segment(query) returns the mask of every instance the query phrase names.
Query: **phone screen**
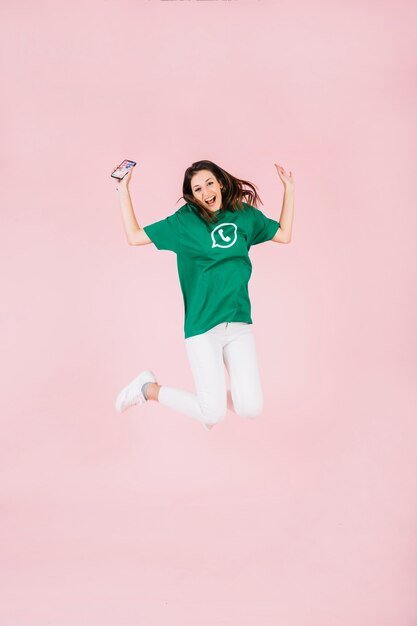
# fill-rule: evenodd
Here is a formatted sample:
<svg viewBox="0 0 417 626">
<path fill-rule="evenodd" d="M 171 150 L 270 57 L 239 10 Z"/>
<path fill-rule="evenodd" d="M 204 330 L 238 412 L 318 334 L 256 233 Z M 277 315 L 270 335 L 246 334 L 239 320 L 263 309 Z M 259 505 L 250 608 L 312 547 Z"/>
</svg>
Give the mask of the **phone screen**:
<svg viewBox="0 0 417 626">
<path fill-rule="evenodd" d="M 124 160 L 111 174 L 111 176 L 120 179 L 120 180 L 124 178 L 130 168 L 136 165 L 136 162 L 129 160 Z"/>
</svg>

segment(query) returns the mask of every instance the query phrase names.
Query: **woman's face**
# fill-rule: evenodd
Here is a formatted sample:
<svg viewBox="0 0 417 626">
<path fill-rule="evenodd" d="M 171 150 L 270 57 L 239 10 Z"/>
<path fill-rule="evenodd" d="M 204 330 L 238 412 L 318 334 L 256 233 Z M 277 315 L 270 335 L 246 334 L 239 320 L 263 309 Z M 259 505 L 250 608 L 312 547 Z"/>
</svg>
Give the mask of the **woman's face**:
<svg viewBox="0 0 417 626">
<path fill-rule="evenodd" d="M 214 211 L 222 208 L 222 198 L 221 191 L 223 187 L 221 186 L 211 171 L 207 170 L 202 170 L 193 174 L 191 181 L 191 187 L 193 196 L 204 204 L 208 210 Z M 214 201 L 210 203 L 207 201 L 213 198 L 214 196 Z"/>
</svg>

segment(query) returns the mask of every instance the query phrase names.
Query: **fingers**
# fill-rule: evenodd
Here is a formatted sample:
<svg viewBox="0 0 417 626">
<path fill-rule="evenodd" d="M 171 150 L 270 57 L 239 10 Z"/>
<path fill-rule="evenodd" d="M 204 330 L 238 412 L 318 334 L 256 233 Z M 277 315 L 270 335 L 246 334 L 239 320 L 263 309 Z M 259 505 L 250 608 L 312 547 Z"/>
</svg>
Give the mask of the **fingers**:
<svg viewBox="0 0 417 626">
<path fill-rule="evenodd" d="M 282 173 L 283 175 L 287 175 L 284 168 L 278 164 L 276 163 L 275 162 L 276 169 L 277 167 L 278 172 Z M 293 178 L 292 177 L 292 172 L 290 169 L 289 173 L 289 177 Z"/>
</svg>

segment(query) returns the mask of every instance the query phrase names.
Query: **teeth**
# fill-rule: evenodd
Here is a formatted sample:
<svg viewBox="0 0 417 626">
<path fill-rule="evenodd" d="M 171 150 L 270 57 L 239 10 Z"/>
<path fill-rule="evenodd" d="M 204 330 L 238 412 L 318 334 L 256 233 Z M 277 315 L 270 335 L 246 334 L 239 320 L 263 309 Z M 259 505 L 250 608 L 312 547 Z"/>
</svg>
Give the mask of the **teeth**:
<svg viewBox="0 0 417 626">
<path fill-rule="evenodd" d="M 214 200 L 215 196 L 212 197 L 206 200 L 207 202 L 211 202 L 209 201 Z"/>
</svg>

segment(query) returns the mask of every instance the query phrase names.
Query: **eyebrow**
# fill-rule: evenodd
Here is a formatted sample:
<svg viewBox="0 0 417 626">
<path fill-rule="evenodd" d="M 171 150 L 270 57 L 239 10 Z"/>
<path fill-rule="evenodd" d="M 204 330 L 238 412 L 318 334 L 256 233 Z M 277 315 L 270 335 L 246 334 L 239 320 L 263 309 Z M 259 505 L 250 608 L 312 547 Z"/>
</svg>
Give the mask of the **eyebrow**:
<svg viewBox="0 0 417 626">
<path fill-rule="evenodd" d="M 206 182 L 213 178 L 214 177 L 211 177 L 207 178 L 205 182 Z M 197 184 L 193 186 L 194 188 L 200 185 Z"/>
</svg>

